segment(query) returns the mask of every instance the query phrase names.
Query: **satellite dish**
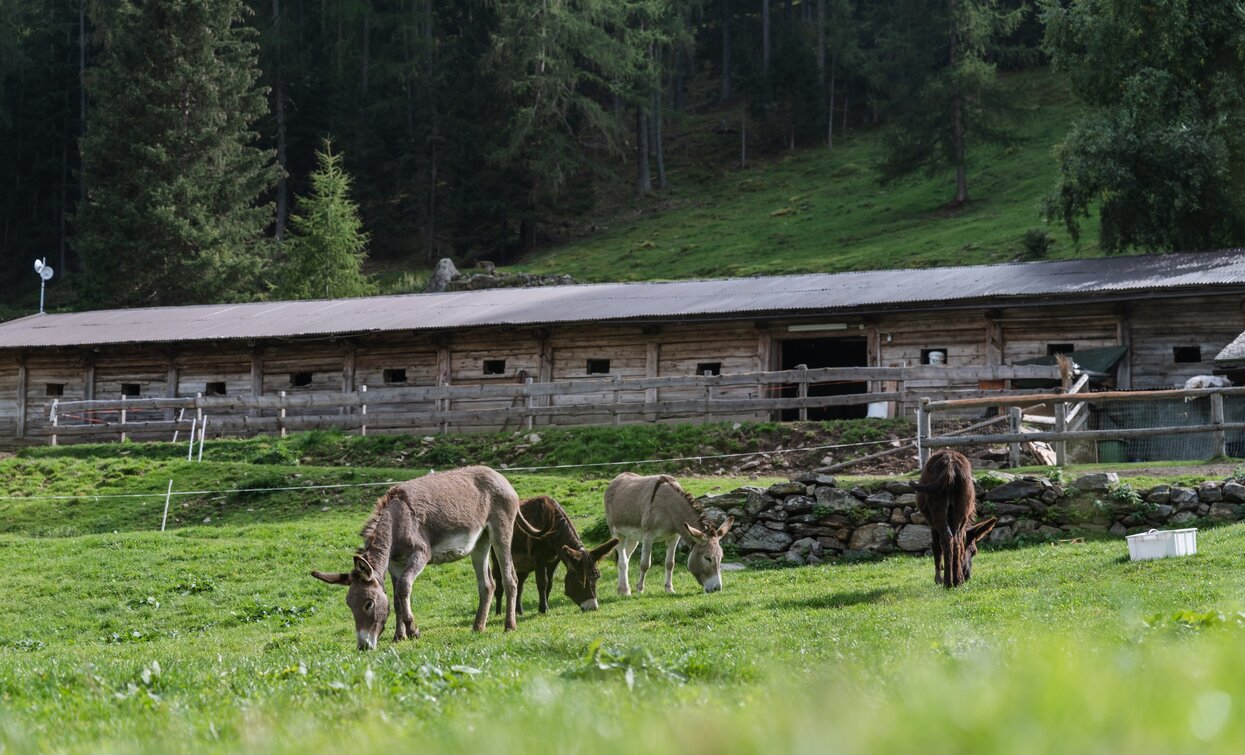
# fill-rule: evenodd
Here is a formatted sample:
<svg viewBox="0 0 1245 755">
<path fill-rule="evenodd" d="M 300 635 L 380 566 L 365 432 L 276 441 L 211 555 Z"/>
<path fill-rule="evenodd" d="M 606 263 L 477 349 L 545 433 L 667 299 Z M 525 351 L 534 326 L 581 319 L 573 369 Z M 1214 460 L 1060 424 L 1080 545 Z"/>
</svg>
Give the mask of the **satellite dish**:
<svg viewBox="0 0 1245 755">
<path fill-rule="evenodd" d="M 37 259 L 34 262 L 34 269 L 36 273 L 41 273 L 45 266 L 43 260 Z"/>
<path fill-rule="evenodd" d="M 39 271 L 39 275 L 43 281 L 48 281 L 53 277 L 54 271 L 52 266 L 40 264 Z"/>
</svg>

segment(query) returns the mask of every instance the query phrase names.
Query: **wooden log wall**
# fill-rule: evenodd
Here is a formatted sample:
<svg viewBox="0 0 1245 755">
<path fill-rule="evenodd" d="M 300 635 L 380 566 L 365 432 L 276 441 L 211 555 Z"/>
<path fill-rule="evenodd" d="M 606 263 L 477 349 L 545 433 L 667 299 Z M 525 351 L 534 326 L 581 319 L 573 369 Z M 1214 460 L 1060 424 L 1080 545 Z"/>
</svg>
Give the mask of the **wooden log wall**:
<svg viewBox="0 0 1245 755">
<path fill-rule="evenodd" d="M 1090 305 L 951 310 L 936 312 L 879 314 L 869 317 L 828 315 L 826 319 L 844 323 L 848 329 L 821 333 L 792 332 L 789 326 L 808 322 L 807 318 L 693 323 L 572 325 L 540 328 L 489 328 L 449 333 L 374 333 L 351 338 L 322 338 L 126 346 L 0 353 L 0 443 L 45 429 L 51 401 L 119 397 L 124 384 L 138 384 L 140 397 L 188 396 L 207 392 L 209 384 L 224 383 L 227 396 L 289 394 L 444 385 L 497 385 L 519 383 L 525 375 L 537 383 L 570 380 L 600 381 L 596 402 L 686 407 L 681 414 L 660 419 L 697 421 L 702 416 L 689 403 L 705 398 L 704 387 L 672 386 L 618 392 L 612 383 L 623 378 L 691 376 L 702 363 L 718 363 L 725 375 L 777 369 L 785 343 L 806 337 L 859 337 L 866 340 L 870 366 L 918 366 L 929 349 L 945 350 L 948 367 L 979 367 L 1044 356 L 1050 343 L 1070 343 L 1079 349 L 1129 342 L 1133 351 L 1121 372 L 1135 388 L 1174 387 L 1192 375 L 1211 373 L 1216 353 L 1245 329 L 1239 295 Z M 472 417 L 472 411 L 514 410 L 516 398 L 482 397 L 428 399 L 426 408 L 369 402 L 369 414 L 444 412 L 447 421 L 395 427 L 408 432 L 498 430 L 497 415 Z M 903 388 L 949 395 L 979 389 L 977 380 L 950 376 L 912 382 Z M 711 395 L 717 400 L 778 395 L 776 387 L 720 386 Z M 527 400 L 536 408 L 582 403 L 582 398 L 539 394 Z M 1200 363 L 1175 363 L 1172 348 L 1197 345 L 1201 351 Z M 583 422 L 572 412 L 539 414 L 533 425 Z M 642 412 L 613 413 L 598 421 L 643 422 L 659 418 Z M 609 375 L 587 375 L 588 359 L 609 359 Z M 712 419 L 771 419 L 772 412 L 742 411 Z M 484 361 L 505 360 L 502 375 L 484 375 Z M 386 370 L 405 370 L 405 382 L 386 385 Z M 308 386 L 291 385 L 296 372 L 312 375 Z M 274 409 L 255 409 L 251 419 L 274 418 Z M 311 409 L 290 409 L 286 416 L 314 416 Z M 49 385 L 63 385 L 61 396 L 49 396 Z M 896 389 L 874 382 L 872 393 Z M 915 406 L 899 405 L 896 411 L 909 414 Z M 508 419 L 504 429 L 522 429 Z"/>
</svg>

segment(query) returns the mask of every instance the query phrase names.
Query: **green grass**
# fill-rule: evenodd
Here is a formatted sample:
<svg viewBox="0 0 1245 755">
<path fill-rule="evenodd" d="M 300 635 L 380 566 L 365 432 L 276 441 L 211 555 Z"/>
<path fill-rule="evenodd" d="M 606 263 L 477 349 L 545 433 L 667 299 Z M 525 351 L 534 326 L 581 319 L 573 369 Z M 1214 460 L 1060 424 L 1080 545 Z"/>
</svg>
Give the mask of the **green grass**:
<svg viewBox="0 0 1245 755">
<path fill-rule="evenodd" d="M 515 633 L 469 631 L 476 593 L 467 562 L 430 567 L 416 583 L 412 604 L 423 638 L 368 654 L 356 652 L 344 593 L 307 577 L 309 569 L 345 569 L 378 488 L 194 495 L 177 500 L 175 528 L 157 532 L 167 479 L 179 490 L 241 488 L 251 483 L 356 484 L 416 475 L 417 469 L 62 457 L 0 460 L 0 495 L 77 495 L 77 501 L 0 502 L 0 752 L 333 751 L 680 752 L 899 752 L 1234 751 L 1245 732 L 1245 658 L 1238 650 L 1245 633 L 1236 617 L 1245 589 L 1245 524 L 1201 531 L 1197 557 L 1129 564 L 1121 540 L 985 551 L 978 556 L 970 585 L 950 593 L 934 586 L 929 560 L 901 556 L 877 562 L 727 573 L 722 593 L 702 595 L 682 565 L 674 578 L 678 593 L 617 597 L 613 564 L 603 563 L 602 610 L 582 615 L 556 590 L 548 615 L 525 614 Z M 597 517 L 608 476 L 514 474 L 510 476 L 523 496 L 547 491 L 566 503 L 581 526 Z M 695 493 L 770 480 L 696 478 L 688 484 Z M 1179 612 L 1224 611 L 1223 622 Z M 148 493 L 148 498 L 105 498 L 111 493 Z"/>
<path fill-rule="evenodd" d="M 691 119 L 670 148 L 670 188 L 639 203 L 621 197 L 596 212 L 610 217 L 593 221 L 605 228 L 583 239 L 539 251 L 517 268 L 533 272 L 565 273 L 587 281 L 667 279 L 939 266 L 1012 261 L 1021 253 L 1025 230 L 1044 226 L 1039 216 L 1041 199 L 1052 191 L 1058 174 L 1053 150 L 1079 111 L 1064 81 L 1046 70 L 1005 75 L 1022 113 L 1021 144 L 1012 147 L 970 146 L 970 206 L 959 212 L 944 211 L 955 190 L 950 170 L 881 187 L 874 167 L 882 156 L 884 128 L 857 131 L 830 150 L 812 145 L 789 154 L 751 159 L 747 168 L 737 168 L 739 133 L 717 135 L 712 128 L 721 118 L 733 124 L 738 114 L 714 112 Z M 1051 258 L 1097 256 L 1097 217 L 1083 226 L 1082 245 L 1078 250 L 1061 226 L 1046 228 L 1055 240 Z"/>
</svg>

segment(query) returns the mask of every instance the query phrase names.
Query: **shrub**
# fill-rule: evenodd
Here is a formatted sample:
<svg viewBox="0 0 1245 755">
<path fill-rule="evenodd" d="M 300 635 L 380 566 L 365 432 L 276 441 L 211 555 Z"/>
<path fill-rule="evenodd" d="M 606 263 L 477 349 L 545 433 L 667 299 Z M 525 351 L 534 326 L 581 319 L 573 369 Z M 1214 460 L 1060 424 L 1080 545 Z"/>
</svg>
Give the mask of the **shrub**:
<svg viewBox="0 0 1245 755">
<path fill-rule="evenodd" d="M 1025 233 L 1022 240 L 1023 250 L 1022 259 L 1033 260 L 1046 259 L 1055 240 L 1046 230 L 1039 228 L 1030 228 Z"/>
</svg>

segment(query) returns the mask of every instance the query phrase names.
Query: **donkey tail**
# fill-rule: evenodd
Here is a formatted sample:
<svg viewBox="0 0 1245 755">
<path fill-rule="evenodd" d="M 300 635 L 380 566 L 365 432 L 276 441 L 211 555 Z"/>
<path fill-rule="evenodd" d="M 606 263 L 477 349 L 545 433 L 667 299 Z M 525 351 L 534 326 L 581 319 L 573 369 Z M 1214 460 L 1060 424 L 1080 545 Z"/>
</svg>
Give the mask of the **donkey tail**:
<svg viewBox="0 0 1245 755">
<path fill-rule="evenodd" d="M 543 537 L 548 533 L 541 529 L 534 526 L 525 519 L 522 513 L 521 509 L 516 509 L 516 517 L 515 524 L 522 529 L 525 534 L 534 539 L 539 539 Z"/>
</svg>

